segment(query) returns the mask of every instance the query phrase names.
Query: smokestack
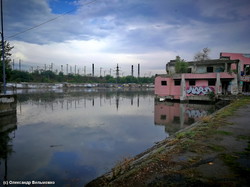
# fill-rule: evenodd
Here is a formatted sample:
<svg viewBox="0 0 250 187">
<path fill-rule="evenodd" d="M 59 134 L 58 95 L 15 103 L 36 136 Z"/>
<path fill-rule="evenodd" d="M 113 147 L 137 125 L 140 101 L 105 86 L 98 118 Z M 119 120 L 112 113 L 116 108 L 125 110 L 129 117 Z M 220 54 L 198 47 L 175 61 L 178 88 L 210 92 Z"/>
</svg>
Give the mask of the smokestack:
<svg viewBox="0 0 250 187">
<path fill-rule="evenodd" d="M 133 65 L 131 67 L 131 76 L 133 77 L 134 76 L 134 72 Z"/>
<path fill-rule="evenodd" d="M 138 77 L 140 77 L 140 64 L 138 64 Z"/>
<path fill-rule="evenodd" d="M 21 59 L 19 59 L 19 71 L 21 71 Z"/>
<path fill-rule="evenodd" d="M 92 64 L 92 75 L 94 78 L 94 64 Z"/>
</svg>

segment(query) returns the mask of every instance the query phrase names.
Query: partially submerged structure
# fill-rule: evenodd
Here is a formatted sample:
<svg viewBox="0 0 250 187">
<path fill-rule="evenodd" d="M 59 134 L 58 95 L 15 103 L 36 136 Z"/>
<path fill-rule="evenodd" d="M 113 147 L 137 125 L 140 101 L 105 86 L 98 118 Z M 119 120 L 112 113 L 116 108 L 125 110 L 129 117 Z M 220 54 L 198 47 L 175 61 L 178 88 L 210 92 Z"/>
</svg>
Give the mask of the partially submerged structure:
<svg viewBox="0 0 250 187">
<path fill-rule="evenodd" d="M 155 82 L 155 91 L 156 97 L 160 100 L 164 100 L 168 99 L 175 100 L 187 101 L 192 100 L 211 100 L 211 98 L 217 97 L 221 95 L 236 95 L 243 92 L 249 92 L 249 83 L 250 77 L 249 73 L 250 59 L 250 55 L 243 54 L 229 53 L 221 53 L 219 59 L 196 61 L 184 62 L 188 64 L 187 73 L 176 73 L 175 68 L 176 61 L 172 60 L 166 64 L 166 74 L 156 75 Z"/>
</svg>

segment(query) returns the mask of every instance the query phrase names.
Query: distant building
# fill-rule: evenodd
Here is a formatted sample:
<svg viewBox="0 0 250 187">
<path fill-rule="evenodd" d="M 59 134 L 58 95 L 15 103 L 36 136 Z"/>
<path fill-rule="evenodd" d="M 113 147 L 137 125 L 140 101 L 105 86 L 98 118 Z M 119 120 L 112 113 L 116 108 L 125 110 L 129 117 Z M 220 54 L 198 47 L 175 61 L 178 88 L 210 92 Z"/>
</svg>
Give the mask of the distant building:
<svg viewBox="0 0 250 187">
<path fill-rule="evenodd" d="M 236 95 L 243 92 L 250 92 L 250 54 L 226 53 L 220 53 L 220 59 L 207 60 L 201 61 L 192 61 L 188 62 L 188 73 L 184 73 L 178 74 L 175 71 L 175 60 L 171 60 L 170 62 L 166 64 L 166 74 L 156 75 L 155 82 L 155 93 L 157 97 L 161 100 L 169 99 L 184 100 L 210 100 L 209 94 L 213 92 L 216 97 L 220 95 Z"/>
</svg>

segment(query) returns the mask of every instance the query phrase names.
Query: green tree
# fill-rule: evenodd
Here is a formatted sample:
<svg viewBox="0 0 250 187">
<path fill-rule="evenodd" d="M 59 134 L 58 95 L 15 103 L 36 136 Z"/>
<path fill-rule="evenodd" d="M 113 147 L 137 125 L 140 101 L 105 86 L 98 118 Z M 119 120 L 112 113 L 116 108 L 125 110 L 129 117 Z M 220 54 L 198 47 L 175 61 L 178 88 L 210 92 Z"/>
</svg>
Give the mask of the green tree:
<svg viewBox="0 0 250 187">
<path fill-rule="evenodd" d="M 50 70 L 46 70 L 48 71 L 42 71 L 41 73 L 42 79 L 43 77 L 43 82 L 53 82 L 56 78 L 56 74 Z"/>
<path fill-rule="evenodd" d="M 175 72 L 178 73 L 187 73 L 188 69 L 188 63 L 183 60 L 185 59 L 181 59 L 180 56 L 176 56 L 175 67 Z"/>
<path fill-rule="evenodd" d="M 105 77 L 106 83 L 115 83 L 116 80 L 115 80 L 113 76 L 109 75 L 106 75 Z"/>
<path fill-rule="evenodd" d="M 10 81 L 19 82 L 28 82 L 33 81 L 33 79 L 30 73 L 29 72 L 14 70 L 12 71 L 11 72 Z"/>
<path fill-rule="evenodd" d="M 4 53 L 5 61 L 5 65 L 6 79 L 9 80 L 10 78 L 11 70 L 11 66 L 10 64 L 11 60 L 10 56 L 11 58 L 11 53 L 10 53 L 11 51 L 14 47 L 9 44 L 9 42 L 5 41 L 4 44 L 5 49 Z M 0 54 L 1 58 L 0 63 L 0 82 L 2 82 L 3 78 L 3 69 L 2 54 L 2 50 L 1 48 Z M 2 41 L 0 42 L 1 44 L 2 47 Z"/>
</svg>

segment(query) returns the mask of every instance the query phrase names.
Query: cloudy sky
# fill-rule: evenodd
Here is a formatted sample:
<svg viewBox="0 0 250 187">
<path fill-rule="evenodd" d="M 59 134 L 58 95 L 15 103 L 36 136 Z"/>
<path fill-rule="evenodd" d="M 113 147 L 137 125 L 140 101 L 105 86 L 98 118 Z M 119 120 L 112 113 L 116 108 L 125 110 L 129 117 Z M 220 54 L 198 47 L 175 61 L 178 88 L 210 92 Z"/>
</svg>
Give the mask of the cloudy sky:
<svg viewBox="0 0 250 187">
<path fill-rule="evenodd" d="M 3 0 L 4 18 L 4 37 L 15 47 L 12 52 L 12 57 L 17 63 L 20 58 L 23 65 L 43 68 L 53 63 L 54 69 L 60 70 L 62 64 L 66 73 L 66 64 L 72 67 L 73 72 L 76 66 L 82 75 L 86 66 L 86 73 L 91 73 L 91 64 L 95 63 L 95 75 L 109 74 L 111 69 L 113 76 L 115 67 L 118 63 L 123 76 L 131 74 L 131 65 L 134 65 L 134 75 L 137 75 L 137 66 L 140 62 L 141 76 L 148 76 L 157 73 L 164 73 L 166 63 L 177 55 L 187 61 L 192 60 L 194 55 L 206 47 L 211 49 L 210 58 L 218 58 L 220 52 L 231 52 L 250 53 L 250 38 L 249 34 L 250 28 L 250 0 L 244 0 L 124 0 Z"/>
</svg>

